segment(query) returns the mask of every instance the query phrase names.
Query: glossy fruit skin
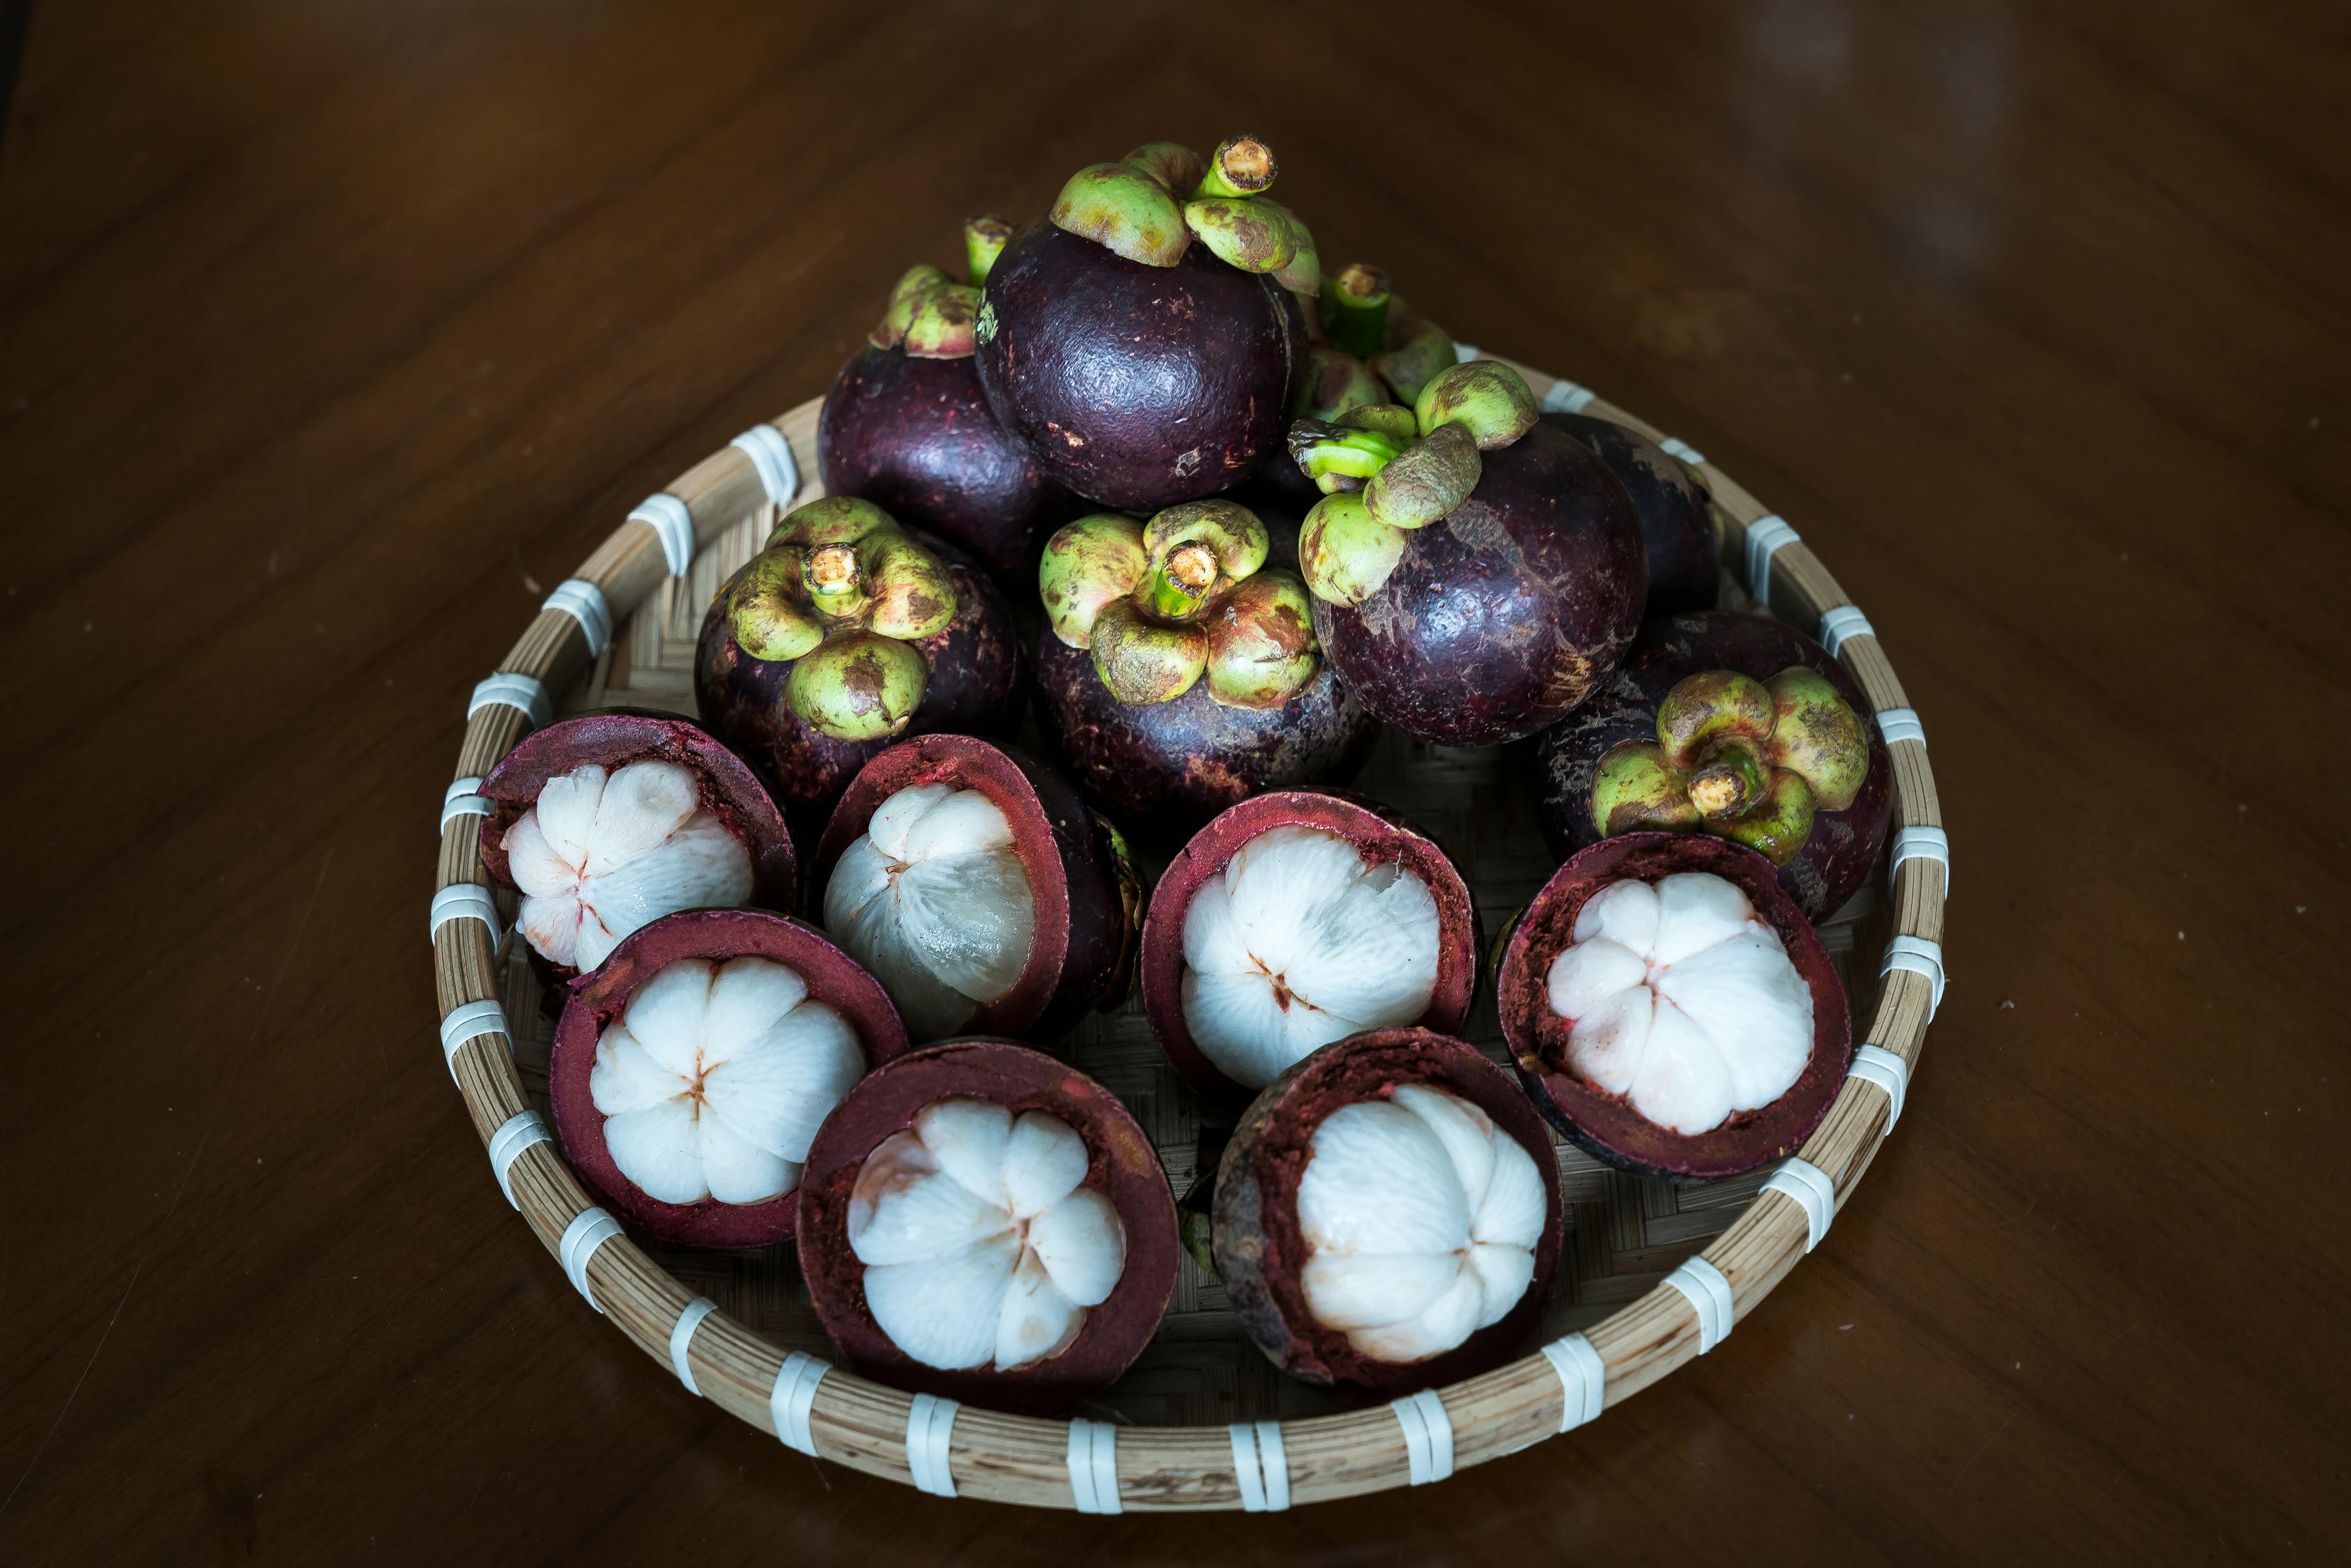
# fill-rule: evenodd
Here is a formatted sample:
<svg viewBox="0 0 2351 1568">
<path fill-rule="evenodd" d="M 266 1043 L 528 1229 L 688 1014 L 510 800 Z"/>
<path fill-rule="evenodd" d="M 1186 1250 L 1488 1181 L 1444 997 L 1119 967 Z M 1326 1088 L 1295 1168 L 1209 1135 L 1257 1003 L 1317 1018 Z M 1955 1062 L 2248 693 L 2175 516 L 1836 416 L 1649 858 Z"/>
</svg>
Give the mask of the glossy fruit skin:
<svg viewBox="0 0 2351 1568">
<path fill-rule="evenodd" d="M 1076 515 L 1080 505 L 999 425 L 987 407 L 972 358 L 938 359 L 910 356 L 902 347 L 880 348 L 867 342 L 845 362 L 822 403 L 818 430 L 820 469 L 827 492 L 871 500 L 903 524 L 927 530 L 970 552 L 1000 583 L 1020 587 L 1031 581 L 1043 541 L 1059 524 Z"/>
<path fill-rule="evenodd" d="M 1542 422 L 1590 445 L 1625 486 L 1639 517 L 1645 544 L 1648 587 L 1643 619 L 1713 609 L 1719 600 L 1720 574 L 1718 543 L 1704 492 L 1686 466 L 1660 446 L 1625 426 L 1590 415 L 1552 413 L 1541 415 Z"/>
<path fill-rule="evenodd" d="M 1620 740 L 1656 738 L 1656 708 L 1668 691 L 1687 675 L 1722 668 L 1764 681 L 1797 664 L 1820 672 L 1863 720 L 1869 747 L 1868 773 L 1853 804 L 1843 810 L 1819 810 L 1802 848 L 1778 873 L 1779 883 L 1812 921 L 1830 917 L 1868 882 L 1885 840 L 1892 810 L 1892 764 L 1884 740 L 1871 718 L 1874 710 L 1851 676 L 1815 642 L 1781 622 L 1757 614 L 1719 611 L 1668 617 L 1645 626 L 1605 690 L 1544 736 L 1538 749 L 1538 818 L 1554 853 L 1563 856 L 1602 841 L 1590 809 L 1592 777 L 1600 758 Z"/>
<path fill-rule="evenodd" d="M 1194 243 L 1173 267 L 1135 263 L 1040 219 L 1021 229 L 998 257 L 985 284 L 975 360 L 987 399 L 998 420 L 1058 482 L 1082 497 L 1113 507 L 1146 512 L 1231 489 L 1282 449 L 1293 372 L 1305 358 L 1302 318 L 1270 276 L 1239 271 Z"/>
<path fill-rule="evenodd" d="M 1402 557 L 1384 584 L 1362 603 L 1347 607 L 1316 598 L 1315 626 L 1326 655 L 1373 713 L 1417 738 L 1461 747 L 1497 745 L 1533 733 L 1569 712 L 1603 685 L 1637 628 L 1647 580 L 1639 519 L 1623 486 L 1590 447 L 1540 423 L 1510 445 L 1483 453 L 1480 477 L 1469 498 L 1435 524 L 1405 533 Z"/>
<path fill-rule="evenodd" d="M 1747 1171 L 1792 1155 L 1825 1116 L 1844 1084 L 1852 1059 L 1850 1007 L 1833 962 L 1811 924 L 1778 883 L 1771 862 L 1743 846 L 1700 833 L 1642 832 L 1604 841 L 1568 860 L 1517 917 L 1505 936 L 1496 978 L 1498 1012 L 1525 1092 L 1551 1123 L 1589 1154 L 1623 1170 L 1691 1185 Z M 1651 882 L 1681 871 L 1709 873 L 1736 883 L 1780 936 L 1791 960 L 1813 994 L 1813 1052 L 1794 1084 L 1769 1105 L 1739 1113 L 1710 1132 L 1687 1136 L 1649 1121 L 1625 1101 L 1564 1068 L 1569 1025 L 1548 1005 L 1549 966 L 1571 942 L 1575 920 L 1592 895 L 1620 879 Z"/>
<path fill-rule="evenodd" d="M 1028 692 L 1017 629 L 1007 600 L 971 557 L 933 536 L 910 528 L 905 532 L 946 562 L 957 591 L 957 612 L 946 630 L 913 643 L 928 662 L 928 685 L 911 723 L 901 735 L 871 741 L 840 741 L 816 733 L 793 714 L 787 691 L 793 662 L 759 660 L 744 652 L 733 635 L 727 614 L 728 588 L 722 588 L 704 616 L 697 645 L 694 692 L 703 722 L 754 768 L 773 794 L 798 840 L 811 841 L 852 777 L 870 758 L 905 737 L 931 733 L 958 733 L 1008 738 L 1018 727 Z"/>
</svg>

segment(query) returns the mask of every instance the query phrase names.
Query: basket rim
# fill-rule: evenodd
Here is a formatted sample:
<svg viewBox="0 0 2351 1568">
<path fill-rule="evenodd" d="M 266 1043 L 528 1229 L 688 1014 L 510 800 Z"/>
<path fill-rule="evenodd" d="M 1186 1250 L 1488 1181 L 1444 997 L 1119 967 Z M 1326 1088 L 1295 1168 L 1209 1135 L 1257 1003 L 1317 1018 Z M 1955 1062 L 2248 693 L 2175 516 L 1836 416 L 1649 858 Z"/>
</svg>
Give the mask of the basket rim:
<svg viewBox="0 0 2351 1568">
<path fill-rule="evenodd" d="M 574 575 L 599 594 L 610 623 L 569 607 L 580 595 L 558 590 L 475 696 L 443 814 L 431 934 L 444 1055 L 502 1190 L 590 1304 L 694 1392 L 801 1452 L 936 1493 L 1087 1511 L 1268 1510 L 1430 1482 L 1579 1426 L 1712 1348 L 1813 1248 L 1890 1132 L 1939 994 L 1949 852 L 1922 730 L 1870 624 L 1791 527 L 1694 449 L 1575 383 L 1503 359 L 1524 375 L 1546 409 L 1595 414 L 1640 432 L 1689 465 L 1729 524 L 1722 555 L 1761 608 L 1799 626 L 1811 625 L 1873 703 L 1894 763 L 1891 932 L 1876 1004 L 1856 1046 L 1856 1064 L 1824 1119 L 1729 1227 L 1658 1285 L 1595 1324 L 1479 1376 L 1364 1409 L 1287 1420 L 1211 1426 L 1124 1426 L 1010 1416 L 900 1392 L 800 1353 L 785 1354 L 690 1290 L 627 1238 L 580 1186 L 525 1094 L 499 1002 L 496 919 L 467 801 L 474 785 L 547 714 L 548 700 L 606 654 L 609 638 L 673 572 L 679 512 L 691 521 L 694 551 L 760 508 L 817 497 L 812 398 L 697 463 L 611 534 Z M 776 464 L 778 445 L 788 444 L 798 468 Z M 1457 344 L 1458 358 L 1503 358 Z M 1906 835 L 1934 852 L 1906 852 Z"/>
</svg>

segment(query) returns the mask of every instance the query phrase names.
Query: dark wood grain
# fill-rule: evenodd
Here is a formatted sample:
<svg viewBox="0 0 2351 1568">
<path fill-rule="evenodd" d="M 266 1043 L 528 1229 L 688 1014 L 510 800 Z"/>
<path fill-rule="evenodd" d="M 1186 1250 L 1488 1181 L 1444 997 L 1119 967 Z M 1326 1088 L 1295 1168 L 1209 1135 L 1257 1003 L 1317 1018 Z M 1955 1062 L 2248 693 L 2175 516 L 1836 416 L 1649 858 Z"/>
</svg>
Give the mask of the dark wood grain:
<svg viewBox="0 0 2351 1568">
<path fill-rule="evenodd" d="M 1981 3 L 1533 7 L 960 6 L 427 3 L 167 5 L 50 0 L 37 10 L 0 156 L 0 652 L 7 717 L 6 1082 L 0 1092 L 0 1558 L 14 1563 L 1117 1560 L 1756 1562 L 2340 1560 L 2351 1390 L 2344 910 L 2350 900 L 2351 19 L 2336 5 Z M 1207 142 L 1241 127 L 1267 135 L 1328 256 L 1377 256 L 1456 336 L 1569 374 L 1676 430 L 1784 513 L 1872 615 L 1925 721 L 1958 854 L 1949 991 L 1901 1126 L 1826 1243 L 1721 1350 L 1586 1429 L 1435 1489 L 1268 1519 L 1101 1521 L 941 1501 L 801 1458 L 693 1398 L 586 1311 L 498 1197 L 436 1051 L 423 924 L 433 821 L 470 685 L 626 507 L 747 424 L 820 391 L 911 259 L 947 260 L 967 210 L 1035 211 L 1071 169 L 1155 135 Z"/>
</svg>

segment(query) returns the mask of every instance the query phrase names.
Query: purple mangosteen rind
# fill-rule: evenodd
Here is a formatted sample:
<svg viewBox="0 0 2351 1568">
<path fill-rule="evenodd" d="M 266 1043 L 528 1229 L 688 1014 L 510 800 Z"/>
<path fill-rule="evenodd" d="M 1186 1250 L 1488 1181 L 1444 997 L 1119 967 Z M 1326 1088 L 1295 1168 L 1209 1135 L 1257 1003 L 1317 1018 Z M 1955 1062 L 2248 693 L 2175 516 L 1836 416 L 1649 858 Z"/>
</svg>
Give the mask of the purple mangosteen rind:
<svg viewBox="0 0 2351 1568">
<path fill-rule="evenodd" d="M 1367 1401 L 1450 1384 L 1491 1370 L 1517 1354 L 1538 1328 L 1562 1244 L 1565 1209 L 1558 1181 L 1557 1155 L 1542 1122 L 1510 1074 L 1467 1044 L 1426 1029 L 1409 1028 L 1365 1032 L 1323 1047 L 1289 1070 L 1259 1095 L 1243 1113 L 1220 1159 L 1214 1205 L 1213 1251 L 1218 1277 L 1246 1332 L 1268 1356 L 1291 1375 Z M 1344 1333 L 1314 1322 L 1299 1277 L 1308 1256 L 1297 1218 L 1297 1192 L 1317 1127 L 1342 1105 L 1386 1096 L 1404 1082 L 1441 1087 L 1473 1103 L 1527 1151 L 1545 1177 L 1546 1212 L 1530 1285 L 1508 1314 L 1441 1355 L 1408 1364 L 1380 1363 L 1353 1349 Z"/>
<path fill-rule="evenodd" d="M 1572 856 L 1514 919 L 1505 937 L 1495 981 L 1500 1024 L 1527 1096 L 1562 1134 L 1597 1159 L 1630 1172 L 1687 1186 L 1742 1173 L 1792 1155 L 1825 1117 L 1845 1081 L 1852 1059 L 1852 1023 L 1847 998 L 1827 949 L 1766 858 L 1740 845 L 1703 834 L 1643 831 L 1605 840 Z M 1684 871 L 1712 873 L 1736 884 L 1780 936 L 1791 961 L 1812 992 L 1814 1025 L 1812 1052 L 1793 1085 L 1769 1104 L 1736 1113 L 1721 1126 L 1695 1135 L 1677 1133 L 1641 1115 L 1625 1098 L 1592 1084 L 1565 1065 L 1570 1025 L 1549 1006 L 1548 977 L 1552 962 L 1572 943 L 1575 921 L 1588 900 L 1607 885 L 1628 879 L 1651 883 Z"/>
<path fill-rule="evenodd" d="M 1123 990 L 1111 997 L 1131 937 L 1130 919 L 1112 848 L 1076 791 L 1052 769 L 1025 753 L 971 737 L 942 735 L 899 742 L 866 762 L 838 802 L 812 855 L 811 895 L 820 902 L 841 856 L 866 830 L 875 810 L 897 790 L 932 783 L 979 789 L 1012 821 L 1015 844 L 1035 899 L 1035 934 L 1027 963 L 1010 992 L 979 1008 L 962 1032 L 1053 1040 L 1068 1030 L 1088 1009 L 1123 1000 Z"/>
<path fill-rule="evenodd" d="M 1688 467 L 1656 443 L 1625 426 L 1589 414 L 1546 413 L 1541 421 L 1591 446 L 1625 486 L 1639 517 L 1646 551 L 1648 586 L 1644 620 L 1715 608 L 1720 592 L 1719 544 L 1706 493 Z"/>
<path fill-rule="evenodd" d="M 904 1054 L 861 1080 L 824 1122 L 813 1142 L 799 1189 L 799 1256 L 810 1301 L 824 1328 L 857 1372 L 889 1385 L 1018 1415 L 1063 1415 L 1108 1388 L 1150 1343 L 1172 1300 L 1179 1266 L 1178 1222 L 1173 1193 L 1151 1141 L 1131 1113 L 1106 1088 L 1064 1062 L 1013 1040 L 961 1038 Z M 1126 1261 L 1118 1282 L 1067 1349 L 1043 1361 L 1014 1369 L 942 1370 L 919 1363 L 898 1349 L 871 1314 L 862 1287 L 863 1267 L 848 1242 L 848 1209 L 858 1175 L 873 1150 L 935 1103 L 958 1096 L 1003 1104 L 1015 1114 L 1042 1109 L 1069 1124 L 1085 1142 L 1091 1158 L 1085 1181 L 1107 1197 L 1125 1228 Z"/>
<path fill-rule="evenodd" d="M 789 916 L 759 910 L 699 910 L 676 913 L 651 923 L 621 942 L 596 970 L 572 979 L 567 988 L 549 1057 L 549 1092 L 555 1129 L 576 1175 L 614 1215 L 662 1241 L 716 1249 L 760 1247 L 792 1239 L 799 1220 L 797 1191 L 756 1204 L 729 1204 L 711 1197 L 689 1206 L 667 1203 L 645 1194 L 621 1172 L 603 1138 L 604 1115 L 595 1108 L 590 1082 L 599 1041 L 643 987 L 669 965 L 690 959 L 767 958 L 789 967 L 808 984 L 808 997 L 838 1011 L 854 1030 L 868 1071 L 906 1052 L 910 1042 L 895 1009 L 878 981 L 816 927 Z"/>
<path fill-rule="evenodd" d="M 1204 827 L 1168 864 L 1154 889 L 1143 929 L 1138 975 L 1146 1015 L 1164 1051 L 1185 1081 L 1206 1100 L 1230 1109 L 1244 1107 L 1259 1092 L 1230 1078 L 1214 1065 L 1191 1035 L 1182 1007 L 1183 931 L 1190 904 L 1206 880 L 1222 871 L 1244 844 L 1264 832 L 1285 826 L 1313 828 L 1339 835 L 1374 863 L 1400 862 L 1426 883 L 1438 909 L 1439 956 L 1437 986 L 1427 1008 L 1411 1025 L 1448 1036 L 1459 1029 L 1475 1001 L 1480 967 L 1478 913 L 1470 889 L 1442 846 L 1392 807 L 1364 796 L 1334 789 L 1289 789 L 1258 795 L 1228 809 Z"/>
<path fill-rule="evenodd" d="M 1893 768 L 1886 744 L 1871 719 L 1875 710 L 1856 682 L 1817 642 L 1782 622 L 1761 614 L 1719 611 L 1667 617 L 1644 626 L 1606 686 L 1588 703 L 1549 730 L 1538 747 L 1538 820 L 1554 852 L 1563 857 L 1603 840 L 1592 812 L 1592 778 L 1601 758 L 1620 741 L 1656 739 L 1657 706 L 1675 685 L 1689 675 L 1720 669 L 1764 681 L 1792 666 L 1806 667 L 1825 678 L 1861 721 L 1868 749 L 1867 769 L 1858 794 L 1844 810 L 1818 810 L 1801 849 L 1779 871 L 1780 884 L 1814 922 L 1830 917 L 1870 881 L 1893 814 Z"/>
</svg>

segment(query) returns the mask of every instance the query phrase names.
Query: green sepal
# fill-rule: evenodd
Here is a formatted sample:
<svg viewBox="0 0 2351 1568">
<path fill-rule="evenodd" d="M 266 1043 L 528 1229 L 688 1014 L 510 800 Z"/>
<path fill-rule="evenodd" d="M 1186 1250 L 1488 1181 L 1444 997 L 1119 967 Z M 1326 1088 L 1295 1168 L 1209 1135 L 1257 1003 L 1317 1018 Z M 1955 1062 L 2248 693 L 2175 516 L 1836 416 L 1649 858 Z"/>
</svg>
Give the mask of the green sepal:
<svg viewBox="0 0 2351 1568">
<path fill-rule="evenodd" d="M 915 296 L 904 335 L 904 350 L 909 356 L 930 359 L 956 359 L 969 357 L 975 350 L 975 323 L 981 292 L 976 287 L 942 282 Z"/>
<path fill-rule="evenodd" d="M 1370 431 L 1383 434 L 1400 450 L 1421 438 L 1417 422 L 1411 409 L 1395 403 L 1373 402 L 1350 410 L 1338 416 L 1334 423 L 1346 429 Z"/>
<path fill-rule="evenodd" d="M 1155 514 L 1143 528 L 1144 547 L 1155 563 L 1164 562 L 1174 550 L 1187 543 L 1206 544 L 1214 554 L 1220 580 L 1232 580 L 1249 578 L 1263 565 L 1270 549 L 1270 537 L 1264 523 L 1249 508 L 1232 501 L 1213 497 L 1175 505 Z"/>
<path fill-rule="evenodd" d="M 768 538 L 768 547 L 787 543 L 815 547 L 831 543 L 854 543 L 876 530 L 896 528 L 895 520 L 872 503 L 854 497 L 826 497 L 806 503 L 782 517 Z"/>
<path fill-rule="evenodd" d="M 1179 199 L 1197 190 L 1207 166 L 1199 154 L 1185 145 L 1171 141 L 1151 141 L 1136 147 L 1120 162 L 1142 172 Z"/>
<path fill-rule="evenodd" d="M 1669 762 L 1687 772 L 1708 761 L 1713 748 L 1732 738 L 1760 747 L 1770 743 L 1775 715 L 1774 700 L 1765 684 L 1732 671 L 1717 670 L 1696 673 L 1677 683 L 1659 704 L 1656 717 L 1657 737 Z"/>
<path fill-rule="evenodd" d="M 1430 379 L 1458 361 L 1450 333 L 1436 324 L 1407 315 L 1399 300 L 1390 300 L 1386 349 L 1368 358 L 1368 366 L 1386 382 L 1402 403 L 1412 404 Z"/>
<path fill-rule="evenodd" d="M 921 652 L 908 643 L 862 629 L 838 632 L 794 663 L 787 691 L 793 712 L 818 733 L 841 741 L 868 741 L 884 738 L 904 729 L 919 706 L 927 684 L 928 665 Z"/>
<path fill-rule="evenodd" d="M 1540 406 L 1520 375 L 1500 361 L 1480 360 L 1442 369 L 1422 387 L 1416 400 L 1416 415 L 1424 434 L 1447 424 L 1465 425 L 1481 452 L 1510 446 L 1536 423 Z"/>
<path fill-rule="evenodd" d="M 1040 564 L 1040 590 L 1044 610 L 1056 636 L 1070 647 L 1089 648 L 1096 618 L 1105 606 L 1132 593 L 1151 564 L 1141 525 L 1122 515 L 1104 513 L 1081 517 L 1060 528 L 1047 542 Z"/>
<path fill-rule="evenodd" d="M 868 601 L 864 616 L 865 624 L 881 635 L 902 640 L 922 639 L 947 629 L 957 611 L 957 595 L 953 578 L 943 561 L 914 540 L 893 528 L 870 534 L 859 546 L 859 559 Z"/>
<path fill-rule="evenodd" d="M 1461 425 L 1443 425 L 1402 452 L 1368 480 L 1362 497 L 1371 517 L 1399 528 L 1425 528 L 1447 515 L 1469 497 L 1482 475 L 1482 463 L 1475 442 Z"/>
<path fill-rule="evenodd" d="M 1775 764 L 1802 776 L 1813 794 L 1816 809 L 1835 811 L 1850 808 L 1866 779 L 1871 757 L 1861 718 L 1825 675 L 1804 666 L 1791 666 L 1766 683 L 1775 706 L 1769 754 Z"/>
<path fill-rule="evenodd" d="M 785 545 L 764 549 L 748 563 L 728 590 L 728 626 L 735 642 L 752 658 L 774 663 L 799 658 L 822 641 L 824 622 L 799 601 L 804 551 L 797 546 Z"/>
<path fill-rule="evenodd" d="M 1292 232 L 1293 251 L 1290 260 L 1271 273 L 1278 285 L 1305 298 L 1310 318 L 1313 309 L 1311 302 L 1321 290 L 1322 276 L 1319 256 L 1311 231 L 1292 209 L 1261 197 L 1259 204 L 1283 216 Z"/>
<path fill-rule="evenodd" d="M 1208 622 L 1207 676 L 1210 697 L 1224 706 L 1262 710 L 1281 706 L 1314 680 L 1318 665 L 1309 593 L 1300 578 L 1278 567 L 1259 572 L 1238 584 L 1218 601 Z"/>
<path fill-rule="evenodd" d="M 869 341 L 880 348 L 894 347 L 903 342 L 921 298 L 930 289 L 947 281 L 942 270 L 927 264 L 917 264 L 907 270 L 893 287 L 883 319 L 869 335 Z"/>
<path fill-rule="evenodd" d="M 1106 689 L 1129 706 L 1149 706 L 1179 697 L 1197 681 L 1206 664 L 1209 634 L 1198 623 L 1166 623 L 1147 617 L 1127 598 L 1104 605 L 1092 622 L 1091 648 L 1093 664 Z"/>
<path fill-rule="evenodd" d="M 1285 439 L 1290 456 L 1326 496 L 1356 491 L 1402 453 L 1402 444 L 1378 428 L 1353 428 L 1338 422 L 1303 420 L 1294 423 Z"/>
<path fill-rule="evenodd" d="M 1811 789 L 1800 776 L 1788 768 L 1775 768 L 1771 772 L 1769 793 L 1755 807 L 1736 817 L 1703 821 L 1702 830 L 1762 853 L 1776 865 L 1785 866 L 1796 857 L 1810 835 L 1815 813 L 1815 801 Z"/>
<path fill-rule="evenodd" d="M 1387 390 L 1358 358 L 1333 347 L 1318 345 L 1310 349 L 1305 371 L 1300 378 L 1290 412 L 1292 418 L 1332 422 L 1354 409 L 1384 402 Z M 1410 411 L 1404 411 L 1409 426 Z"/>
<path fill-rule="evenodd" d="M 1178 201 L 1159 180 L 1131 163 L 1099 163 L 1080 171 L 1067 182 L 1048 216 L 1055 226 L 1101 245 L 1125 258 L 1154 267 L 1174 267 L 1181 258 L 1192 238 Z"/>
<path fill-rule="evenodd" d="M 1014 232 L 1013 225 L 989 214 L 967 219 L 963 226 L 967 284 L 975 288 L 984 284 L 995 263 Z"/>
<path fill-rule="evenodd" d="M 1273 272 L 1289 264 L 1295 255 L 1296 235 L 1286 215 L 1248 197 L 1208 197 L 1186 203 L 1182 214 L 1186 226 L 1217 258 L 1238 269 L 1253 273 Z"/>
<path fill-rule="evenodd" d="M 1301 528 L 1299 546 L 1301 572 L 1306 586 L 1317 597 L 1345 607 L 1360 603 L 1379 591 L 1402 557 L 1406 533 L 1371 517 L 1359 494 L 1328 494 L 1309 513 Z"/>
<path fill-rule="evenodd" d="M 1604 838 L 1642 831 L 1694 831 L 1703 821 L 1687 796 L 1687 777 L 1672 766 L 1657 743 L 1635 738 L 1617 744 L 1604 754 L 1595 767 L 1591 788 L 1592 821 Z"/>
</svg>

